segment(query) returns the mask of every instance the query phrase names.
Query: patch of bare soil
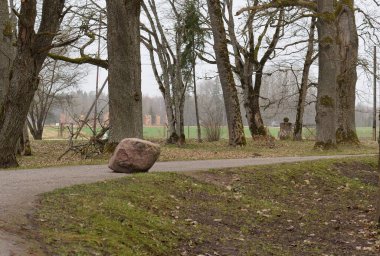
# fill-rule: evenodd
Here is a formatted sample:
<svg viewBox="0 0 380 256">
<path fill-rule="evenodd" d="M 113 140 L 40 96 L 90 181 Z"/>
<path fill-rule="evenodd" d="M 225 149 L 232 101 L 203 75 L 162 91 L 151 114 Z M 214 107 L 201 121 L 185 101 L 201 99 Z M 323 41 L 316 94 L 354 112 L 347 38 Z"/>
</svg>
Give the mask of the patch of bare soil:
<svg viewBox="0 0 380 256">
<path fill-rule="evenodd" d="M 357 179 L 366 184 L 375 185 L 379 184 L 379 175 L 377 171 L 374 167 L 367 163 L 355 162 L 344 162 L 340 163 L 336 163 L 334 166 L 341 174 L 349 178 Z"/>
<path fill-rule="evenodd" d="M 185 210 L 186 214 L 182 218 L 189 218 L 195 232 L 192 240 L 183 244 L 182 255 L 343 255 L 380 255 L 380 233 L 373 222 L 375 209 L 373 203 L 376 199 L 377 172 L 372 165 L 356 162 L 346 162 L 332 165 L 337 171 L 330 169 L 326 172 L 313 172 L 313 167 L 291 171 L 280 172 L 269 170 L 245 171 L 237 170 L 196 173 L 187 174 L 198 181 L 216 185 L 226 190 L 217 197 L 202 193 L 188 192 L 182 196 L 187 200 L 200 202 Z M 362 183 L 363 187 L 358 187 L 357 181 Z"/>
</svg>

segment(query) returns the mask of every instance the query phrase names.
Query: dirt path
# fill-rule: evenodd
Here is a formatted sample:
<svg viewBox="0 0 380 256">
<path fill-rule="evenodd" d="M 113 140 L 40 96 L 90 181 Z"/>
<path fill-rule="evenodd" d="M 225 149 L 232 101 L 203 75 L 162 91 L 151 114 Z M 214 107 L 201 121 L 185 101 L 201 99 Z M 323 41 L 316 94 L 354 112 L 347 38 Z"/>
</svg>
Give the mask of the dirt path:
<svg viewBox="0 0 380 256">
<path fill-rule="evenodd" d="M 33 239 L 27 237 L 29 228 L 28 225 L 27 215 L 33 211 L 35 203 L 39 194 L 51 191 L 55 189 L 69 186 L 79 184 L 89 183 L 111 179 L 119 178 L 126 175 L 112 173 L 106 166 L 79 166 L 41 169 L 9 171 L 0 171 L 0 256 L 21 255 L 42 255 L 38 249 L 38 245 L 33 243 Z M 328 159 L 332 159 L 352 157 L 353 156 L 320 156 L 298 157 L 260 158 L 221 160 L 187 161 L 179 162 L 160 162 L 155 164 L 151 171 L 157 172 L 170 171 L 191 171 L 212 169 L 272 164 Z"/>
</svg>

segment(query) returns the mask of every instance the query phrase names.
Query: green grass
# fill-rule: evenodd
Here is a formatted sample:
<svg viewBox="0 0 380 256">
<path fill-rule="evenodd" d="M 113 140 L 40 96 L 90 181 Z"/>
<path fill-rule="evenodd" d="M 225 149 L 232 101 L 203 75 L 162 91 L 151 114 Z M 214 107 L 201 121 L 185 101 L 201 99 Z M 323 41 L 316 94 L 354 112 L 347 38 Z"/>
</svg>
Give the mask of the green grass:
<svg viewBox="0 0 380 256">
<path fill-rule="evenodd" d="M 163 126 L 152 126 L 150 127 L 144 127 L 144 137 L 151 139 L 162 139 L 166 138 L 167 134 L 167 128 Z M 58 139 L 58 128 L 53 126 L 46 126 L 44 133 L 44 138 L 49 139 Z M 357 133 L 360 139 L 368 139 L 372 137 L 372 127 L 357 127 Z M 194 126 L 185 126 L 185 134 L 187 138 L 193 139 L 197 139 L 197 128 Z M 315 128 L 304 128 L 303 135 L 305 139 L 315 139 Z M 279 127 L 268 127 L 269 131 L 272 136 L 277 137 L 279 132 Z M 84 137 L 89 137 L 92 133 L 90 128 L 84 126 L 82 133 Z M 221 135 L 222 139 L 228 139 L 228 134 L 227 127 L 222 127 Z M 248 127 L 245 127 L 245 133 L 248 138 L 250 134 Z M 66 130 L 63 137 L 65 138 L 69 135 Z M 203 139 L 205 134 L 204 129 L 202 129 Z"/>
<path fill-rule="evenodd" d="M 34 216 L 39 235 L 46 246 L 48 254 L 63 255 L 203 255 L 208 253 L 214 255 L 376 255 L 380 242 L 380 238 L 371 222 L 374 211 L 373 207 L 377 189 L 373 180 L 376 176 L 376 158 L 362 158 L 342 161 L 332 160 L 294 164 L 241 168 L 191 173 L 186 175 L 171 173 L 139 174 L 117 180 L 62 189 L 44 195 L 39 208 Z M 358 248 L 367 247 L 365 251 Z"/>
</svg>

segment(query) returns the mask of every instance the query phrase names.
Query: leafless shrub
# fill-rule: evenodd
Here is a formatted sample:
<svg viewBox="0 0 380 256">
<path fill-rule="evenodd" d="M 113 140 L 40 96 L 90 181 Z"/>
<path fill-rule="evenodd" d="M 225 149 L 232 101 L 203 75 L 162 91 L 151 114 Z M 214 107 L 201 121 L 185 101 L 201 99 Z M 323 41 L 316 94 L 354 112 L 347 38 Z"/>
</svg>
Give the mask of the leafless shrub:
<svg viewBox="0 0 380 256">
<path fill-rule="evenodd" d="M 207 141 L 211 142 L 214 141 L 219 141 L 221 137 L 221 130 L 223 119 L 223 117 L 222 112 L 218 113 L 215 112 L 211 110 L 204 113 L 202 120 L 202 126 L 205 132 L 206 137 Z"/>
<path fill-rule="evenodd" d="M 215 82 L 210 81 L 202 86 L 200 92 L 200 103 L 201 115 L 200 120 L 202 128 L 203 127 L 206 140 L 210 142 L 215 141 L 219 141 L 221 137 L 222 133 L 222 127 L 224 119 L 224 106 L 223 102 L 222 93 L 219 85 L 216 80 Z"/>
</svg>

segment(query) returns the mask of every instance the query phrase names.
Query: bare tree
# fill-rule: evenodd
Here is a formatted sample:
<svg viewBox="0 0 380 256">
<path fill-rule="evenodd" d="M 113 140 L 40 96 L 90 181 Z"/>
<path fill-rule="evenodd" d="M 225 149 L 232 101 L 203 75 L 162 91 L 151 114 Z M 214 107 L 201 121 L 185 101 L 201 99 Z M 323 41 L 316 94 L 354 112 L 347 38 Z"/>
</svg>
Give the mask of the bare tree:
<svg viewBox="0 0 380 256">
<path fill-rule="evenodd" d="M 40 83 L 30 107 L 27 122 L 30 132 L 35 140 L 41 140 L 43 133 L 46 120 L 52 106 L 57 103 L 63 93 L 77 85 L 77 84 L 84 74 L 81 70 L 78 71 L 77 65 L 69 64 L 65 62 L 49 59 L 45 61 L 42 71 L 40 73 Z"/>
<path fill-rule="evenodd" d="M 174 16 L 174 27 L 170 30 L 174 31 L 170 34 L 168 29 L 165 30 L 162 23 L 162 19 L 159 14 L 155 0 L 147 0 L 142 5 L 146 16 L 148 20 L 148 25 L 142 25 L 142 29 L 147 34 L 142 36 L 142 41 L 150 54 L 150 59 L 154 75 L 164 99 L 166 108 L 168 123 L 169 136 L 168 143 L 184 143 L 185 138 L 184 129 L 184 107 L 186 92 L 190 81 L 185 81 L 183 74 L 183 65 L 182 65 L 184 41 L 183 40 L 183 28 L 181 25 L 181 14 L 178 8 L 177 2 L 173 0 L 168 2 L 172 16 Z M 156 61 L 158 58 L 158 64 Z"/>
<path fill-rule="evenodd" d="M 39 82 L 38 75 L 46 58 L 48 53 L 53 46 L 53 40 L 59 29 L 62 17 L 65 0 L 55 0 L 43 1 L 41 17 L 38 32 L 34 30 L 36 26 L 37 8 L 37 0 L 21 1 L 21 9 L 18 15 L 19 21 L 18 27 L 17 50 L 16 56 L 11 69 L 10 86 L 5 96 L 5 100 L 0 106 L 0 167 L 14 167 L 18 165 L 15 153 L 15 149 L 20 135 L 24 126 L 30 105 L 32 101 Z"/>
<path fill-rule="evenodd" d="M 227 38 L 223 20 L 221 5 L 220 0 L 207 0 L 210 18 L 214 41 L 214 48 L 220 80 L 223 91 L 227 120 L 229 135 L 229 144 L 232 146 L 242 146 L 246 144 L 246 138 L 245 140 L 244 130 L 237 91 L 231 67 L 227 45 Z"/>
<path fill-rule="evenodd" d="M 235 26 L 235 18 L 233 12 L 234 0 L 226 0 L 225 3 L 228 15 L 225 19 L 228 25 L 228 33 L 233 50 L 233 54 L 235 65 L 234 70 L 238 77 L 242 88 L 243 100 L 247 121 L 252 137 L 259 135 L 267 136 L 266 131 L 262 117 L 260 106 L 260 98 L 265 65 L 271 58 L 279 41 L 283 34 L 282 32 L 284 25 L 284 10 L 276 10 L 272 12 L 265 13 L 261 18 L 257 17 L 256 13 L 249 14 L 242 29 L 237 33 Z M 270 27 L 274 27 L 274 31 L 270 38 Z M 239 40 L 237 34 L 242 34 L 244 40 Z M 260 2 L 256 0 L 252 3 L 257 6 Z M 260 57 L 261 50 L 263 53 Z M 255 32 L 260 30 L 260 33 Z M 264 23 L 262 26 L 260 23 Z M 255 79 L 253 82 L 253 76 Z M 256 22 L 259 24 L 254 24 Z"/>
<path fill-rule="evenodd" d="M 317 55 L 314 55 L 315 50 L 314 49 L 315 34 L 316 24 L 316 19 L 314 16 L 311 20 L 311 23 L 309 33 L 308 43 L 307 50 L 303 67 L 301 83 L 299 87 L 299 97 L 297 105 L 297 114 L 294 129 L 293 139 L 297 141 L 302 141 L 303 120 L 306 100 L 307 92 L 310 84 L 309 79 L 310 72 L 311 66 L 315 59 L 316 59 Z"/>
</svg>

